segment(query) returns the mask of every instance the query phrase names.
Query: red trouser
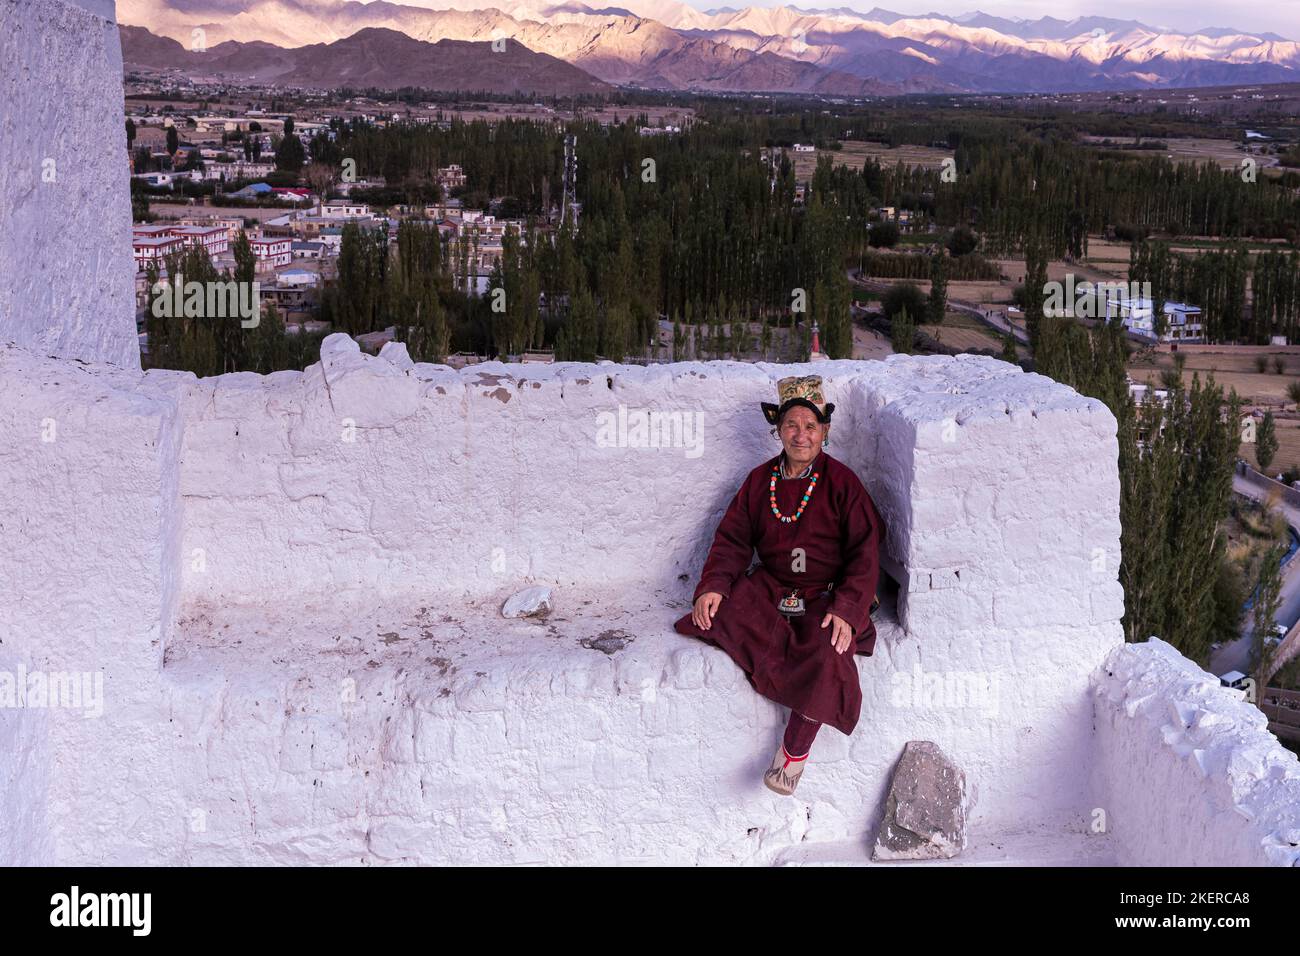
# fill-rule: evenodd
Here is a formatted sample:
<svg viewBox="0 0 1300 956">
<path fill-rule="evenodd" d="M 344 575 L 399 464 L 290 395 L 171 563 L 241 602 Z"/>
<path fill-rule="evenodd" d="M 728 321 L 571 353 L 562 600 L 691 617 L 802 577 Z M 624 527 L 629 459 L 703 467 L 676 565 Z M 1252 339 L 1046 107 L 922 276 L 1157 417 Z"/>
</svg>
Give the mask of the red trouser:
<svg viewBox="0 0 1300 956">
<path fill-rule="evenodd" d="M 787 754 L 794 757 L 801 757 L 807 755 L 810 751 L 811 745 L 822 723 L 805 717 L 792 709 L 784 735 L 783 742 Z"/>
</svg>

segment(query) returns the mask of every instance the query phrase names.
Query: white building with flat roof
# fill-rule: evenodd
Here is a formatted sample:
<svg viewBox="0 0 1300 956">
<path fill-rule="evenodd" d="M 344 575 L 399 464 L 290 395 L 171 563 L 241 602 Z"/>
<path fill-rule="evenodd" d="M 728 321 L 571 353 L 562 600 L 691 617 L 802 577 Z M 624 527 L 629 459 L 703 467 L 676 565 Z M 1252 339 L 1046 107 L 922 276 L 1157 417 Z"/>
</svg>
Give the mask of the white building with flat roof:
<svg viewBox="0 0 1300 956">
<path fill-rule="evenodd" d="M 1202 311 L 1199 307 L 1179 302 L 1166 301 L 1162 310 L 1165 320 L 1165 331 L 1159 341 L 1203 341 Z M 1155 307 L 1151 299 L 1147 298 L 1114 299 L 1107 304 L 1107 318 L 1118 315 L 1127 329 L 1132 332 L 1155 340 Z"/>
</svg>

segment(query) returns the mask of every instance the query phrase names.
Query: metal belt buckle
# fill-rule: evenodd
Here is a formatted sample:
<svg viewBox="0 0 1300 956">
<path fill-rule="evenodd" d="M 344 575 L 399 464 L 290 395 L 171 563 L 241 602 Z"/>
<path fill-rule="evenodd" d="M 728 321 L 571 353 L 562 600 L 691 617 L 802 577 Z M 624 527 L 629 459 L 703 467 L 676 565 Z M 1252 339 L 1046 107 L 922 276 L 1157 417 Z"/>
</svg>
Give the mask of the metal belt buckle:
<svg viewBox="0 0 1300 956">
<path fill-rule="evenodd" d="M 783 614 L 790 616 L 802 616 L 805 612 L 805 604 L 803 598 L 799 596 L 796 588 L 789 595 L 785 595 L 778 603 L 778 610 Z"/>
</svg>

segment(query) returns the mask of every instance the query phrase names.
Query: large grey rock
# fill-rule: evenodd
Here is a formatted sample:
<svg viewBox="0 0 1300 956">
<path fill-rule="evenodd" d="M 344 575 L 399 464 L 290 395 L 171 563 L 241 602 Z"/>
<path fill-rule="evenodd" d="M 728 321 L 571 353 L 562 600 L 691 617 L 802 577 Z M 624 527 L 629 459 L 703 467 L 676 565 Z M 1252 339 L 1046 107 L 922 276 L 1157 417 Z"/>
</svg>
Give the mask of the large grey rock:
<svg viewBox="0 0 1300 956">
<path fill-rule="evenodd" d="M 872 855 L 872 860 L 913 860 L 951 858 L 965 849 L 968 794 L 964 772 L 932 741 L 909 741 L 894 772 L 887 799 L 885 814 Z"/>
</svg>

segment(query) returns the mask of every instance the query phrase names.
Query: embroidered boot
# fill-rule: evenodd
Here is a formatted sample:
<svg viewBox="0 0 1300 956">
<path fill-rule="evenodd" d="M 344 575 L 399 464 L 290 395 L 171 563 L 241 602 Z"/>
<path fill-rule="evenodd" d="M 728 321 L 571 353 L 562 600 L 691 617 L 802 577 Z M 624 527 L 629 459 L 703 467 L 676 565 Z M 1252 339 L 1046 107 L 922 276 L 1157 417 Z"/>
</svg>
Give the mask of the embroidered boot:
<svg viewBox="0 0 1300 956">
<path fill-rule="evenodd" d="M 795 789 L 804 769 L 808 754 L 798 757 L 792 757 L 781 743 L 771 765 L 764 773 L 764 783 L 770 789 L 782 795 L 791 795 Z"/>
</svg>

